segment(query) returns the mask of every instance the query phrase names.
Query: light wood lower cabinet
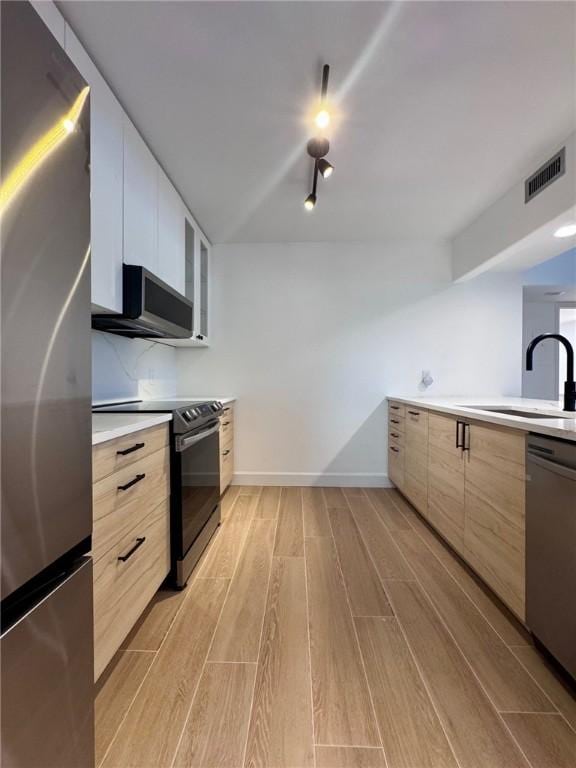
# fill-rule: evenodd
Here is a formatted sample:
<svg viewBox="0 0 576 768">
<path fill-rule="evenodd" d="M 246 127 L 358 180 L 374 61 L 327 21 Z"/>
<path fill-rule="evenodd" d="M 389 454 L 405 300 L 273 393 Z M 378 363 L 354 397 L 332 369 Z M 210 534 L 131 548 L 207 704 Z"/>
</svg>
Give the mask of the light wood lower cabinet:
<svg viewBox="0 0 576 768">
<path fill-rule="evenodd" d="M 398 470 L 394 459 L 389 460 L 389 477 L 415 506 L 510 608 L 524 621 L 525 615 L 525 433 L 488 424 L 471 422 L 405 405 L 404 438 L 402 449 L 402 475 Z M 395 442 L 389 435 L 389 453 Z"/>
<path fill-rule="evenodd" d="M 428 412 L 407 405 L 405 413 L 405 444 L 404 467 L 405 472 L 404 483 L 404 492 L 414 505 L 423 515 L 427 516 L 428 480 Z"/>
<path fill-rule="evenodd" d="M 170 569 L 168 499 L 166 499 L 134 529 L 123 537 L 103 556 L 94 565 L 95 674 L 95 680 L 99 677 L 164 580 Z"/>
<path fill-rule="evenodd" d="M 465 475 L 465 506 L 464 555 L 483 578 L 510 608 L 524 620 L 525 612 L 525 438 L 523 433 L 472 424 L 470 428 L 470 445 L 467 457 Z M 490 450 L 490 446 L 495 446 L 493 454 Z"/>
<path fill-rule="evenodd" d="M 405 475 L 404 466 L 404 449 L 401 445 L 390 442 L 388 450 L 388 475 L 390 479 L 396 486 L 402 490 L 404 490 Z"/>
<path fill-rule="evenodd" d="M 233 404 L 227 404 L 224 407 L 220 420 L 220 491 L 222 495 L 232 480 L 234 469 L 234 408 Z"/>
<path fill-rule="evenodd" d="M 428 496 L 428 519 L 458 551 L 462 551 L 464 546 L 465 490 L 465 458 L 462 449 L 456 447 L 456 433 L 457 423 L 455 419 L 430 412 L 429 417 Z"/>
<path fill-rule="evenodd" d="M 93 528 L 94 596 L 95 680 L 99 677 L 169 572 L 170 568 L 169 466 L 168 427 L 162 425 L 93 447 Z"/>
</svg>

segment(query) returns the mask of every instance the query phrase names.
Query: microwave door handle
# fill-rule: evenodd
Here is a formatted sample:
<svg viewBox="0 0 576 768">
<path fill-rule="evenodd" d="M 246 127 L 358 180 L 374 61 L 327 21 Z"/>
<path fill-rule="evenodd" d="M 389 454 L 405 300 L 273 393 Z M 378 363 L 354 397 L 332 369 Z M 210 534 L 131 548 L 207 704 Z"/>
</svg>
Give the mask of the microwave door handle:
<svg viewBox="0 0 576 768">
<path fill-rule="evenodd" d="M 181 437 L 177 440 L 176 447 L 176 452 L 182 452 L 207 437 L 219 431 L 220 425 L 218 423 L 210 429 L 193 436 L 186 438 Z"/>
</svg>

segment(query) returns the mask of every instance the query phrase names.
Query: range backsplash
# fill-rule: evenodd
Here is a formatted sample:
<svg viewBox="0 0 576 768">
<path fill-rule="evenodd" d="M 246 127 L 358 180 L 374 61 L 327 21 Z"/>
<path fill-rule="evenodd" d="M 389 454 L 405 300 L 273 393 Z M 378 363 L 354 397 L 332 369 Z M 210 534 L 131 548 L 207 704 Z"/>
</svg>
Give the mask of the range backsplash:
<svg viewBox="0 0 576 768">
<path fill-rule="evenodd" d="M 174 396 L 177 390 L 176 363 L 176 350 L 169 346 L 151 341 L 125 338 L 102 332 L 92 331 L 92 370 L 93 402 L 99 402 L 104 400 L 131 399 Z"/>
</svg>

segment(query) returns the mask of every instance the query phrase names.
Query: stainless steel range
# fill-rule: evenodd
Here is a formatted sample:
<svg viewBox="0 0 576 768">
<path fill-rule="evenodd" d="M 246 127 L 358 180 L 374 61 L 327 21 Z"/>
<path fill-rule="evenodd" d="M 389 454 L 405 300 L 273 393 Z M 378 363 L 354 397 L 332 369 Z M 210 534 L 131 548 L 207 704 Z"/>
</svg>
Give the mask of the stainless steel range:
<svg viewBox="0 0 576 768">
<path fill-rule="evenodd" d="M 169 401 L 139 401 L 100 406 L 93 408 L 99 412 L 171 413 L 173 417 L 170 428 L 171 441 L 170 450 L 171 480 L 171 573 L 169 578 L 172 586 L 183 588 L 202 553 L 220 522 L 219 416 L 223 409 L 219 401 Z"/>
</svg>

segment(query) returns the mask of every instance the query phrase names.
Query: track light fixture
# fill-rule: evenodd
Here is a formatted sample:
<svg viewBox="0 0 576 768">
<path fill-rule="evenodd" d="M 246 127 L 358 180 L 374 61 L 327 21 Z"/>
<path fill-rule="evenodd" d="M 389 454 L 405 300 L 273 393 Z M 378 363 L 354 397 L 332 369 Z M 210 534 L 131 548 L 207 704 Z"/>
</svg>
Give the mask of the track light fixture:
<svg viewBox="0 0 576 768">
<path fill-rule="evenodd" d="M 326 160 L 323 158 L 318 160 L 318 169 L 323 178 L 325 179 L 329 178 L 332 174 L 334 169 L 332 165 Z"/>
<path fill-rule="evenodd" d="M 316 202 L 316 195 L 312 193 L 306 198 L 304 202 L 304 206 L 307 211 L 311 211 L 314 209 Z"/>
<path fill-rule="evenodd" d="M 308 155 L 314 160 L 313 181 L 312 191 L 304 201 L 304 206 L 307 211 L 312 211 L 316 205 L 317 197 L 317 189 L 318 173 L 320 173 L 324 179 L 330 178 L 335 168 L 324 158 L 330 148 L 329 140 L 324 136 L 318 135 L 309 140 L 307 146 Z M 314 119 L 315 124 L 321 131 L 327 128 L 330 123 L 330 114 L 325 105 L 328 84 L 329 72 L 329 65 L 325 64 L 323 68 L 322 76 L 321 95 L 321 107 Z"/>
</svg>

